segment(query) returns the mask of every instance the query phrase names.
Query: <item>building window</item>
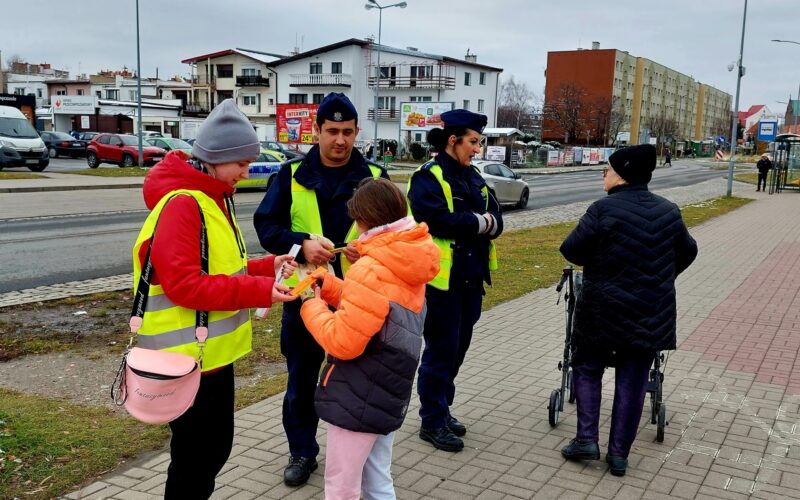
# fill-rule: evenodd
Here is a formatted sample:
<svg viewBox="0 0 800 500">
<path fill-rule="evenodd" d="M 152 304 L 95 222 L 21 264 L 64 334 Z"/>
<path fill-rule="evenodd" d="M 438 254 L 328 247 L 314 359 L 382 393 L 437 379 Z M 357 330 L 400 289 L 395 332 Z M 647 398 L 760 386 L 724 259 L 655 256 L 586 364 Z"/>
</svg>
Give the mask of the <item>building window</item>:
<svg viewBox="0 0 800 500">
<path fill-rule="evenodd" d="M 471 84 L 471 73 L 469 72 L 465 72 L 464 85 L 466 86 L 470 86 Z"/>
<path fill-rule="evenodd" d="M 274 98 L 270 98 L 268 99 L 268 103 L 271 107 L 271 105 L 274 105 Z"/>
<path fill-rule="evenodd" d="M 217 71 L 217 77 L 222 78 L 233 78 L 233 64 L 226 64 L 224 65 L 216 65 Z"/>
<path fill-rule="evenodd" d="M 258 68 L 254 68 L 250 67 L 252 68 L 242 68 L 242 76 L 260 76 L 262 71 Z"/>
<path fill-rule="evenodd" d="M 14 94 L 17 95 L 25 95 L 25 88 L 15 88 L 14 90 Z"/>
<path fill-rule="evenodd" d="M 137 100 L 137 91 L 133 90 L 130 90 L 129 93 L 129 99 L 130 101 L 134 101 Z"/>
<path fill-rule="evenodd" d="M 307 94 L 289 94 L 289 103 L 292 104 L 307 104 Z"/>
<path fill-rule="evenodd" d="M 410 74 L 411 78 L 428 79 L 433 77 L 433 66 L 428 65 L 424 66 L 411 66 L 410 70 Z"/>
<path fill-rule="evenodd" d="M 243 98 L 243 105 L 246 106 L 255 106 L 257 103 L 257 96 L 255 95 L 244 95 Z"/>
<path fill-rule="evenodd" d="M 310 74 L 322 74 L 322 63 L 320 62 L 313 62 L 315 63 L 310 63 Z"/>
<path fill-rule="evenodd" d="M 38 89 L 37 90 L 37 97 L 40 98 L 42 97 L 42 89 L 40 88 Z M 82 90 L 79 90 L 79 92 L 82 92 Z M 81 95 L 83 94 L 78 94 Z"/>
<path fill-rule="evenodd" d="M 479 99 L 478 101 L 477 108 L 477 112 L 482 113 L 484 112 L 485 100 L 483 99 Z"/>
<path fill-rule="evenodd" d="M 324 93 L 314 93 L 312 96 L 312 103 L 315 104 L 320 104 L 322 101 L 324 97 Z"/>
<path fill-rule="evenodd" d="M 480 72 L 479 75 L 479 85 L 486 85 L 486 72 Z"/>
<path fill-rule="evenodd" d="M 430 96 L 411 96 L 410 98 L 410 102 L 432 102 L 432 97 Z"/>
<path fill-rule="evenodd" d="M 76 91 L 76 95 L 81 96 L 85 95 L 84 94 L 84 89 L 77 89 Z M 38 95 L 39 93 L 39 97 L 41 97 L 41 90 L 39 90 Z"/>
<path fill-rule="evenodd" d="M 119 93 L 118 89 L 107 89 L 106 92 L 106 99 L 114 100 L 118 100 L 119 98 Z"/>
<path fill-rule="evenodd" d="M 334 74 L 342 74 L 342 62 L 332 62 L 331 65 L 331 73 Z"/>
<path fill-rule="evenodd" d="M 396 97 L 392 96 L 379 96 L 378 101 L 378 109 L 395 109 Z"/>
<path fill-rule="evenodd" d="M 463 100 L 463 109 L 468 110 L 470 109 L 470 100 Z"/>
<path fill-rule="evenodd" d="M 97 98 L 101 98 L 101 91 L 97 90 L 99 91 L 96 91 L 96 96 Z M 57 95 L 61 95 L 59 94 L 57 93 Z"/>
<path fill-rule="evenodd" d="M 423 134 L 421 133 L 415 133 L 415 142 L 422 142 L 423 140 Z"/>
</svg>

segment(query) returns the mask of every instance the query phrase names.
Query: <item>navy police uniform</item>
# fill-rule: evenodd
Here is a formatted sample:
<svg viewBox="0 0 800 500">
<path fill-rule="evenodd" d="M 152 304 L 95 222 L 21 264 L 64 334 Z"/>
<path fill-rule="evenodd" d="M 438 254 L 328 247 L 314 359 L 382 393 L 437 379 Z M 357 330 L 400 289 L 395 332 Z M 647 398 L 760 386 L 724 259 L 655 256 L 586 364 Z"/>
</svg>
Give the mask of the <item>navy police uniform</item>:
<svg viewBox="0 0 800 500">
<path fill-rule="evenodd" d="M 314 395 L 319 373 L 324 357 L 324 352 L 305 327 L 300 316 L 301 300 L 284 303 L 281 333 L 281 351 L 287 360 L 288 382 L 283 405 L 283 423 L 292 456 L 315 458 L 319 451 L 316 434 L 319 419 L 314 408 Z M 297 183 L 315 191 L 320 213 L 323 235 L 338 245 L 343 242 L 353 223 L 348 214 L 346 205 L 361 179 L 373 176 L 367 162 L 358 150 L 353 149 L 348 165 L 332 168 L 322 164 L 318 145 L 314 146 L 302 160 L 294 176 Z M 276 255 L 287 254 L 294 243 L 300 245 L 311 235 L 292 231 L 290 210 L 292 203 L 292 164 L 299 160 L 293 160 L 283 165 L 254 215 L 254 225 L 261 244 L 265 250 Z M 319 107 L 318 120 L 347 121 L 358 117 L 355 109 L 344 94 L 329 94 Z M 339 258 L 344 258 L 340 253 L 333 266 L 338 277 L 343 277 Z M 300 264 L 305 262 L 301 252 L 297 259 Z M 386 172 L 382 170 L 382 177 L 388 178 Z"/>
<path fill-rule="evenodd" d="M 454 380 L 463 362 L 471 341 L 473 328 L 480 316 L 484 283 L 491 284 L 489 265 L 490 240 L 499 236 L 503 230 L 501 210 L 494 196 L 488 192 L 488 206 L 482 190 L 487 184 L 476 170 L 462 166 L 443 151 L 437 154 L 435 161 L 441 168 L 443 179 L 450 185 L 453 203 L 453 213 L 449 210 L 441 184 L 426 166 L 415 172 L 410 183 L 408 198 L 414 218 L 419 222 L 427 222 L 431 236 L 452 241 L 453 255 L 448 290 L 437 289 L 429 284 L 426 289 L 427 313 L 424 330 L 425 346 L 419 370 L 418 385 L 421 406 L 420 413 L 423 428 L 436 429 L 446 427 L 450 418 L 449 407 L 453 404 L 455 393 Z M 486 116 L 459 110 L 442 114 L 442 119 L 448 127 L 461 125 L 481 132 L 486 123 Z M 495 228 L 491 234 L 479 234 L 479 221 L 476 215 L 488 212 L 495 217 Z"/>
</svg>

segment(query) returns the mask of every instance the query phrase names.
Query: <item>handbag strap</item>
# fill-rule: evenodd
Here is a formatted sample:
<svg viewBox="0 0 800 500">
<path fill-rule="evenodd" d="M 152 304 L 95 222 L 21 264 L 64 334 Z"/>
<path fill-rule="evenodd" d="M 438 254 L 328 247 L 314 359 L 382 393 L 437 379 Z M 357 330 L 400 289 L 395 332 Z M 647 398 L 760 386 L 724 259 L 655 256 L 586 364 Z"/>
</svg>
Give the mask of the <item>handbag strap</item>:
<svg viewBox="0 0 800 500">
<path fill-rule="evenodd" d="M 153 267 L 151 260 L 151 253 L 156 230 L 159 220 L 157 220 L 154 227 L 145 256 L 133 304 L 130 321 L 131 336 L 128 346 L 129 350 L 134 338 L 142 324 L 150 289 Z M 198 208 L 201 223 L 200 246 L 200 259 L 202 274 L 209 275 L 208 238 L 204 213 L 198 201 L 192 196 Z M 202 364 L 203 350 L 208 333 L 209 312 L 198 310 L 196 314 L 195 337 L 200 350 L 198 361 Z M 167 200 L 166 204 L 180 194 L 175 194 Z"/>
</svg>

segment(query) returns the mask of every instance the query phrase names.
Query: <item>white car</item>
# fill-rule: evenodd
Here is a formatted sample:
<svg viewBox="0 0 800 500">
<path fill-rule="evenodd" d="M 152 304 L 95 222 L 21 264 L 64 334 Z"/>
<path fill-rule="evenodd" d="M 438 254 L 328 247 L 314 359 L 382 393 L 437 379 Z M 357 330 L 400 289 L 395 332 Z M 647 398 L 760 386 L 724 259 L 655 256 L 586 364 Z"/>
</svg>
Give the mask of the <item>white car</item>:
<svg viewBox="0 0 800 500">
<path fill-rule="evenodd" d="M 524 208 L 528 205 L 529 197 L 529 186 L 521 177 L 505 165 L 496 161 L 484 160 L 473 160 L 472 164 L 477 168 L 486 182 L 488 187 L 494 194 L 500 204 L 513 205 L 518 208 Z"/>
</svg>

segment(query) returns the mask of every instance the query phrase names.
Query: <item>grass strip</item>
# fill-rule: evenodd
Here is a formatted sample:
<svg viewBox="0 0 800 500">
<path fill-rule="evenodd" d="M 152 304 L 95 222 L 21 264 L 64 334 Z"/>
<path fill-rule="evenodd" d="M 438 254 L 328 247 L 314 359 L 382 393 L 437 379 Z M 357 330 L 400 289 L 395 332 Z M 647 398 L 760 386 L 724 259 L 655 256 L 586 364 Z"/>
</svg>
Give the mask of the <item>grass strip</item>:
<svg viewBox="0 0 800 500">
<path fill-rule="evenodd" d="M 103 177 L 145 177 L 150 170 L 149 168 L 135 167 L 98 167 L 100 168 L 92 169 L 88 168 L 84 170 L 69 171 L 70 174 Z"/>
</svg>

